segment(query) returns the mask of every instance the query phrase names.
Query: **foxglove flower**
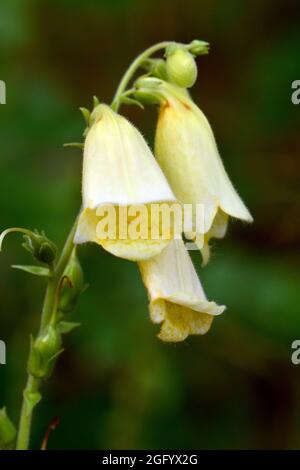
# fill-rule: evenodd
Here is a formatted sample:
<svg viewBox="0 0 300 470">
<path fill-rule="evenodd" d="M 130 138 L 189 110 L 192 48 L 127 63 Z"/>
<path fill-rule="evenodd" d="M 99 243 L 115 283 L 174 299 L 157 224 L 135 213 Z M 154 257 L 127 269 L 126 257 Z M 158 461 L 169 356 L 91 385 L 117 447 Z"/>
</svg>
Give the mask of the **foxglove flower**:
<svg viewBox="0 0 300 470">
<path fill-rule="evenodd" d="M 221 238 L 225 235 L 229 216 L 248 222 L 253 220 L 251 215 L 234 188 L 226 172 L 219 154 L 213 133 L 209 123 L 203 113 L 194 103 L 186 90 L 175 85 L 155 78 L 143 78 L 136 83 L 137 95 L 143 98 L 150 96 L 160 103 L 160 110 L 155 139 L 155 155 L 177 199 L 184 204 L 201 205 L 203 210 L 202 223 L 196 226 L 193 222 L 193 229 L 189 235 L 196 239 L 196 243 L 202 251 L 204 262 L 208 260 L 209 254 L 208 242 L 211 237 Z"/>
<path fill-rule="evenodd" d="M 78 244 L 90 241 L 100 244 L 108 251 L 117 256 L 135 261 L 146 259 L 159 253 L 169 242 L 171 237 L 167 238 L 160 231 L 158 239 L 153 239 L 149 231 L 142 237 L 131 237 L 129 233 L 130 225 L 134 220 L 138 208 L 144 209 L 141 213 L 141 224 L 150 224 L 150 204 L 170 204 L 176 201 L 167 181 L 152 153 L 139 131 L 126 119 L 112 110 L 109 106 L 102 104 L 96 107 L 91 116 L 91 124 L 86 137 L 84 148 L 82 187 L 83 204 L 74 241 Z M 126 212 L 125 227 L 119 227 L 119 216 L 124 208 Z M 107 237 L 103 229 L 106 224 L 111 224 L 113 231 Z"/>
<path fill-rule="evenodd" d="M 209 330 L 214 316 L 221 314 L 226 307 L 217 305 L 215 302 L 208 301 L 206 297 L 192 262 L 181 238 L 172 241 L 160 254 L 146 261 L 140 262 L 139 265 L 143 281 L 148 291 L 150 302 L 150 316 L 152 321 L 158 324 L 162 324 L 159 336 L 161 340 L 169 342 L 176 342 L 185 340 L 190 335 L 203 335 Z"/>
</svg>

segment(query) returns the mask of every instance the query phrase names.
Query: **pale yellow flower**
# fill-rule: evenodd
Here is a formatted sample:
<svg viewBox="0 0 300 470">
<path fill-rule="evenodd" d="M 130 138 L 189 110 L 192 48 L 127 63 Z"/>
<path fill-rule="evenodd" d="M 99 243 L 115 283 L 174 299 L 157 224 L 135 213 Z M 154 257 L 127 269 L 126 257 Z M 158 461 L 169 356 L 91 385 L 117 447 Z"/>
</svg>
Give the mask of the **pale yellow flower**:
<svg viewBox="0 0 300 470">
<path fill-rule="evenodd" d="M 170 184 L 173 191 L 178 200 L 184 204 L 203 205 L 203 221 L 200 227 L 194 227 L 194 236 L 203 255 L 204 261 L 207 261 L 209 254 L 208 242 L 211 237 L 217 237 L 221 238 L 225 235 L 229 216 L 248 222 L 253 220 L 250 213 L 234 188 L 226 172 L 219 154 L 213 133 L 209 123 L 202 112 L 191 99 L 187 91 L 174 85 L 155 78 L 144 78 L 137 82 L 138 93 L 142 96 L 153 96 L 161 103 L 155 141 L 155 155 Z"/>
<path fill-rule="evenodd" d="M 140 262 L 139 265 L 143 281 L 148 291 L 150 302 L 150 314 L 151 320 L 155 323 L 162 324 L 159 336 L 160 340 L 171 342 L 183 341 L 189 335 L 205 334 L 209 330 L 214 316 L 221 314 L 226 307 L 217 305 L 215 302 L 208 301 L 206 297 L 192 262 L 182 240 L 178 239 L 172 241 L 160 254 L 146 261 Z"/>
<path fill-rule="evenodd" d="M 79 219 L 77 231 L 75 237 L 75 243 L 83 243 L 89 241 L 96 242 L 115 255 L 132 260 L 143 260 L 159 253 L 168 243 L 170 239 L 152 239 L 150 233 L 136 239 L 129 234 L 131 226 L 135 220 L 136 206 L 141 207 L 140 219 L 148 219 L 149 209 L 152 203 L 173 204 L 176 200 L 164 175 L 140 132 L 126 119 L 113 111 L 109 106 L 102 104 L 96 107 L 91 116 L 91 125 L 86 137 L 84 148 L 82 187 L 83 207 Z M 112 237 L 106 237 L 102 230 L 105 221 L 112 224 L 114 228 Z M 124 209 L 128 210 L 128 220 L 125 224 L 125 234 L 124 227 L 119 227 L 119 215 Z M 119 234 L 122 228 L 122 236 Z"/>
</svg>

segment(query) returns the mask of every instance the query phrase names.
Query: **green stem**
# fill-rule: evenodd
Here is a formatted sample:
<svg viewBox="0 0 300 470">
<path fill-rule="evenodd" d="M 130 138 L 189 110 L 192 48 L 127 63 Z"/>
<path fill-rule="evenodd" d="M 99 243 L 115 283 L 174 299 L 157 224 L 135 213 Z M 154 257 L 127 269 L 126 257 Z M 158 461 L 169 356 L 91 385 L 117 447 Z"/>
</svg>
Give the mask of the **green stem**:
<svg viewBox="0 0 300 470">
<path fill-rule="evenodd" d="M 45 299 L 42 314 L 40 331 L 50 322 L 51 316 L 53 312 L 53 308 L 55 304 L 55 298 L 57 289 L 61 278 L 69 261 L 74 245 L 73 241 L 77 225 L 77 217 L 70 231 L 61 254 L 61 255 L 53 272 L 52 278 L 49 279 Z"/>
<path fill-rule="evenodd" d="M 146 59 L 159 50 L 164 49 L 172 43 L 171 41 L 164 41 L 150 47 L 140 54 L 136 58 L 131 64 L 123 76 L 119 84 L 112 102 L 111 106 L 114 111 L 118 111 L 120 104 L 120 99 L 122 95 L 126 89 L 130 81 L 137 70 L 143 63 Z"/>
<path fill-rule="evenodd" d="M 32 417 L 32 413 L 33 409 L 30 409 L 27 402 L 25 398 L 25 393 L 33 393 L 38 390 L 40 381 L 29 374 L 28 375 L 26 385 L 23 394 L 23 399 L 21 412 L 18 432 L 16 450 L 28 450 L 30 432 L 31 426 Z"/>
<path fill-rule="evenodd" d="M 53 272 L 53 276 L 49 280 L 47 286 L 42 313 L 40 328 L 40 333 L 50 322 L 55 304 L 56 297 L 56 293 L 61 277 L 63 274 L 68 263 L 74 246 L 73 241 L 77 224 L 77 218 L 69 234 L 58 262 Z M 32 416 L 34 407 L 28 405 L 26 398 L 28 395 L 39 392 L 40 385 L 41 381 L 30 374 L 28 376 L 25 388 L 23 392 L 23 399 L 20 418 L 16 449 L 19 450 L 26 450 L 28 449 L 31 426 Z"/>
</svg>

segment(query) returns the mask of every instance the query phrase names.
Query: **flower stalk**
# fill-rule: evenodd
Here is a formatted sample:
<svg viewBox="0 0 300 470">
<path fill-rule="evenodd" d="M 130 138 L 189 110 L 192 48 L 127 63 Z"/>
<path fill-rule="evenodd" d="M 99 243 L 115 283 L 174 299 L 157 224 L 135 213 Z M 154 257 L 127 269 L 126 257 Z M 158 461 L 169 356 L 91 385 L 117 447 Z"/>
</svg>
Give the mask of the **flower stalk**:
<svg viewBox="0 0 300 470">
<path fill-rule="evenodd" d="M 111 108 L 115 111 L 119 111 L 118 110 L 121 104 L 121 98 L 127 87 L 130 81 L 136 72 L 143 64 L 149 57 L 160 50 L 165 49 L 173 42 L 170 41 L 164 41 L 150 47 L 137 56 L 135 60 L 131 64 L 123 76 L 117 88 L 115 95 L 111 104 Z"/>
<path fill-rule="evenodd" d="M 56 295 L 59 288 L 62 277 L 71 257 L 74 246 L 73 241 L 77 226 L 77 217 L 66 241 L 63 250 L 57 263 L 52 269 L 51 277 L 48 280 L 46 292 L 43 307 L 39 332 L 39 337 L 50 323 L 57 312 L 54 311 L 57 306 Z M 18 431 L 16 449 L 19 450 L 27 450 L 29 445 L 32 417 L 34 408 L 41 399 L 40 389 L 41 383 L 41 379 L 35 377 L 29 372 L 25 388 L 23 392 L 23 399 Z M 122 103 L 122 96 L 126 94 L 126 89 L 129 83 L 136 72 L 149 57 L 156 52 L 167 47 L 172 42 L 166 41 L 157 44 L 149 48 L 139 55 L 131 64 L 125 73 L 119 84 L 110 107 L 116 112 Z M 99 103 L 94 103 L 95 107 Z M 23 232 L 28 233 L 24 229 Z"/>
</svg>

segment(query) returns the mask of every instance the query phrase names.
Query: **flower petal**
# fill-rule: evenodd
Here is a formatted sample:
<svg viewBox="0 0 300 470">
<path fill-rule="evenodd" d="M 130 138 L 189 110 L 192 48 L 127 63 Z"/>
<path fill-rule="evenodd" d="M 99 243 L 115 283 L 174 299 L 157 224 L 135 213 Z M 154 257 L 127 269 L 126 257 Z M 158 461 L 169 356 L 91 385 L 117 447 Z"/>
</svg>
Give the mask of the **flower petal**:
<svg viewBox="0 0 300 470">
<path fill-rule="evenodd" d="M 123 117 L 114 112 L 109 106 L 101 104 L 97 106 L 91 116 L 92 125 L 87 134 L 84 151 L 82 191 L 83 195 L 83 208 L 79 218 L 78 226 L 75 238 L 75 243 L 83 243 L 89 241 L 95 242 L 101 245 L 108 251 L 117 256 L 135 261 L 146 259 L 157 254 L 165 247 L 168 242 L 167 238 L 154 240 L 149 236 L 139 239 L 132 239 L 129 234 L 122 238 L 116 233 L 115 237 L 106 237 L 98 234 L 98 229 L 100 221 L 99 212 L 104 207 L 109 205 L 118 211 L 120 206 L 129 209 L 134 205 L 144 205 L 147 213 L 149 204 L 154 203 L 160 204 L 167 203 L 174 203 L 176 200 L 163 173 L 142 136 L 136 128 Z"/>
<path fill-rule="evenodd" d="M 160 165 L 170 184 L 175 195 L 182 204 L 202 205 L 203 209 L 203 222 L 200 227 L 194 227 L 196 232 L 205 234 L 209 232 L 208 238 L 217 236 L 214 226 L 220 224 L 216 219 L 220 211 L 230 216 L 249 222 L 253 221 L 252 216 L 234 188 L 226 172 L 218 151 L 215 139 L 210 125 L 204 114 L 193 102 L 186 91 L 169 83 L 164 82 L 160 80 L 155 91 L 160 98 L 161 104 L 155 139 L 155 154 Z M 146 78 L 142 84 L 146 85 Z M 152 83 L 152 93 L 154 88 Z"/>
<path fill-rule="evenodd" d="M 182 341 L 190 334 L 203 334 L 207 332 L 211 324 L 213 317 L 222 313 L 225 308 L 207 300 L 200 282 L 191 260 L 181 239 L 177 239 L 172 241 L 160 254 L 146 261 L 140 262 L 139 265 L 144 283 L 148 291 L 150 302 L 150 314 L 151 318 L 154 323 L 162 323 L 162 328 L 159 337 L 165 341 Z"/>
<path fill-rule="evenodd" d="M 94 209 L 101 204 L 120 204 L 125 205 L 146 203 L 158 201 L 175 201 L 175 198 L 162 172 L 146 142 L 140 133 L 127 119 L 111 110 L 108 105 L 98 105 L 97 118 L 88 133 L 85 141 L 83 171 L 83 207 Z"/>
</svg>

